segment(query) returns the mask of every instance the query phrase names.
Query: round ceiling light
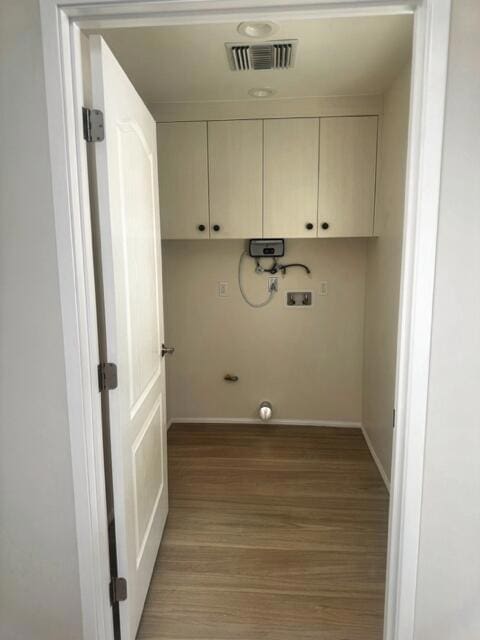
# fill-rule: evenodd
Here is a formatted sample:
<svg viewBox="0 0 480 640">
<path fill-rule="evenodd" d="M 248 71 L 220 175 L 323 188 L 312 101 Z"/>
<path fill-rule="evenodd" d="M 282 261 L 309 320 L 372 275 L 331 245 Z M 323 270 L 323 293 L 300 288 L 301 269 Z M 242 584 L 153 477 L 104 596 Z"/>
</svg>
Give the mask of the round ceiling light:
<svg viewBox="0 0 480 640">
<path fill-rule="evenodd" d="M 264 38 L 270 36 L 275 33 L 278 29 L 278 25 L 272 22 L 243 22 L 238 25 L 237 30 L 240 34 L 252 38 Z"/>
<path fill-rule="evenodd" d="M 256 98 L 264 98 L 269 97 L 275 94 L 276 92 L 275 90 L 268 88 L 253 88 L 248 91 L 249 95 Z"/>
</svg>

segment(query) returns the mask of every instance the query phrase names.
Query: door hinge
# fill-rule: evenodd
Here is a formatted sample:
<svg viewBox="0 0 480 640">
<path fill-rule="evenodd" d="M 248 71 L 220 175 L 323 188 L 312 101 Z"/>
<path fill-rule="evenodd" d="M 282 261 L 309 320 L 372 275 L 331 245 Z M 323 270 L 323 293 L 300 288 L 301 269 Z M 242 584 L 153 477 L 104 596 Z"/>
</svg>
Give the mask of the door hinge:
<svg viewBox="0 0 480 640">
<path fill-rule="evenodd" d="M 392 416 L 392 426 L 393 430 L 395 428 L 396 420 L 396 411 L 397 410 L 393 409 Z"/>
<path fill-rule="evenodd" d="M 116 364 L 106 362 L 98 365 L 99 391 L 106 391 L 115 389 L 118 385 L 117 370 Z"/>
<path fill-rule="evenodd" d="M 83 121 L 83 129 L 84 139 L 88 142 L 98 142 L 104 140 L 105 133 L 104 128 L 104 119 L 103 112 L 99 110 L 82 107 Z"/>
<path fill-rule="evenodd" d="M 111 603 L 114 604 L 123 601 L 127 600 L 127 579 L 120 577 L 112 578 L 110 585 L 110 593 Z"/>
</svg>

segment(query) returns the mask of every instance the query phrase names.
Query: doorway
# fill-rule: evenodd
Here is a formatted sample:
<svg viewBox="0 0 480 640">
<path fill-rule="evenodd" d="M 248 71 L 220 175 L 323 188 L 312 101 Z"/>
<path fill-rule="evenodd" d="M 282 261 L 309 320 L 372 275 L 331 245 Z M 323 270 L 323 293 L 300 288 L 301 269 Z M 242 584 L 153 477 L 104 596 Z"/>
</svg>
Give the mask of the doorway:
<svg viewBox="0 0 480 640">
<path fill-rule="evenodd" d="M 414 84 L 414 86 L 415 86 L 415 85 Z M 408 210 L 408 207 L 407 208 Z M 407 235 L 408 235 L 408 234 L 407 233 Z M 387 632 L 388 632 L 388 631 L 387 630 Z"/>
</svg>

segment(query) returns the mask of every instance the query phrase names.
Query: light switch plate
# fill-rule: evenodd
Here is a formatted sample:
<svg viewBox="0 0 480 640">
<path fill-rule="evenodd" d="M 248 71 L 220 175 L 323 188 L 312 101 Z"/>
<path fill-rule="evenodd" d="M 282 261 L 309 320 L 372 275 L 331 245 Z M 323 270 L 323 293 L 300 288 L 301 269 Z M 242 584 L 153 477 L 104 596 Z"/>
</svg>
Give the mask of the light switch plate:
<svg viewBox="0 0 480 640">
<path fill-rule="evenodd" d="M 326 281 L 321 281 L 319 284 L 319 294 L 320 296 L 324 296 L 328 295 L 328 282 Z"/>
<path fill-rule="evenodd" d="M 217 291 L 218 297 L 228 297 L 229 295 L 229 283 L 226 281 L 219 281 L 217 285 Z"/>
</svg>

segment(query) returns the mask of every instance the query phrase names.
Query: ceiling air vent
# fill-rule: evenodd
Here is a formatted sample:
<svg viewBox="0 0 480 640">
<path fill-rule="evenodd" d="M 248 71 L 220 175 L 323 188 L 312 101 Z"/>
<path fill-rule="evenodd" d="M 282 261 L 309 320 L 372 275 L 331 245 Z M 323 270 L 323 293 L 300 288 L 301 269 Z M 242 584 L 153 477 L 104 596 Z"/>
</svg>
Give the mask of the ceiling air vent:
<svg viewBox="0 0 480 640">
<path fill-rule="evenodd" d="M 236 44 L 227 43 L 226 46 L 231 68 L 236 71 L 257 70 L 287 69 L 293 66 L 297 42 L 296 40 L 286 40 L 284 41 L 275 41 L 263 43 L 249 44 L 240 43 Z"/>
</svg>

